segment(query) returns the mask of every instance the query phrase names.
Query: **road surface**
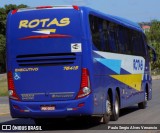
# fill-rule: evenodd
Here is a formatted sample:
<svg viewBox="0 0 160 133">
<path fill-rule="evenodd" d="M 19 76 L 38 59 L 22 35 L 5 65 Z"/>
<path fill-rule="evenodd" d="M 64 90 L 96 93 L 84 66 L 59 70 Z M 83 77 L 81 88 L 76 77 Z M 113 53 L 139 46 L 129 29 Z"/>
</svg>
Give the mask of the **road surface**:
<svg viewBox="0 0 160 133">
<path fill-rule="evenodd" d="M 148 102 L 148 105 L 146 109 L 138 109 L 138 105 L 134 105 L 132 106 L 121 110 L 120 117 L 118 120 L 119 121 L 111 121 L 110 124 L 160 124 L 160 80 L 153 80 L 153 96 L 152 100 Z M 50 130 L 49 130 L 43 132 L 57 132 L 57 131 L 65 133 L 66 132 L 76 132 L 80 133 L 85 132 L 93 133 L 102 132 L 102 133 L 111 132 L 111 133 L 120 132 L 114 130 L 110 131 L 106 130 L 106 126 L 105 124 L 97 123 L 85 123 L 81 121 L 81 122 L 74 120 L 68 120 L 68 121 L 57 123 L 59 122 L 53 123 L 53 124 Z M 24 125 L 31 124 L 35 124 L 33 120 L 29 119 L 12 119 L 8 113 L 1 115 L 0 113 L 0 124 L 26 124 Z M 2 104 L 6 104 L 8 103 L 8 99 L 5 97 L 1 98 L 0 97 L 0 102 L 4 103 Z M 133 132 L 137 132 L 150 133 L 154 132 L 155 133 L 160 133 L 160 131 L 131 131 Z M 122 133 L 126 132 L 130 132 L 129 131 L 119 131 L 122 132 Z M 38 131 L 34 131 L 34 133 L 36 132 L 38 133 Z"/>
</svg>

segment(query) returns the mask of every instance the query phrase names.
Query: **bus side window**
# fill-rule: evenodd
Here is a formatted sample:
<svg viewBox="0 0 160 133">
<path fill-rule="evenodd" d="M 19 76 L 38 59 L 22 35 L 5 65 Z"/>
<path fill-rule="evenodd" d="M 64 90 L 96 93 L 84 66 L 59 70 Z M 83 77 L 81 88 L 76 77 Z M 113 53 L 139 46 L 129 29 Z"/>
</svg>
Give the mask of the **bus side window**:
<svg viewBox="0 0 160 133">
<path fill-rule="evenodd" d="M 143 39 L 145 51 L 145 59 L 149 61 L 150 60 L 149 57 L 149 50 L 147 44 L 148 44 L 147 39 L 145 35 L 143 35 Z"/>
<path fill-rule="evenodd" d="M 90 15 L 90 27 L 92 35 L 92 41 L 94 45 L 97 49 L 101 51 L 105 51 L 109 52 L 108 34 L 107 25 L 107 21 L 106 21 L 101 18 L 95 17 L 97 16 Z"/>
<path fill-rule="evenodd" d="M 130 54 L 132 53 L 129 45 L 130 45 L 129 36 L 130 38 L 129 33 L 129 32 L 127 28 L 124 28 L 123 32 L 124 36 L 124 41 L 125 53 L 124 54 L 132 55 Z"/>
<path fill-rule="evenodd" d="M 101 45 L 100 41 L 101 37 L 100 39 L 99 25 L 99 19 L 96 17 L 92 15 L 89 16 L 90 24 L 91 33 L 92 35 L 92 39 L 93 43 L 98 50 L 101 50 Z"/>
<path fill-rule="evenodd" d="M 103 19 L 99 18 L 99 24 L 98 22 L 99 28 L 100 40 L 100 44 L 101 48 L 100 49 L 101 51 L 105 51 L 105 45 L 104 34 L 103 23 Z"/>
<path fill-rule="evenodd" d="M 127 30 L 128 36 L 127 42 L 128 40 L 127 44 L 128 48 L 127 46 L 128 50 L 127 49 L 128 53 L 126 54 L 133 55 L 133 49 L 132 36 L 132 30 L 129 29 Z"/>
<path fill-rule="evenodd" d="M 104 51 L 109 52 L 110 52 L 109 42 L 109 38 L 108 34 L 109 36 L 108 31 L 108 22 L 104 20 L 103 21 L 103 32 L 104 42 L 105 44 Z"/>
<path fill-rule="evenodd" d="M 140 37 L 141 49 L 141 56 L 143 56 L 146 60 L 146 50 L 145 43 L 144 42 L 142 33 L 140 33 Z"/>
<path fill-rule="evenodd" d="M 125 42 L 124 33 L 124 28 L 122 26 L 118 26 L 117 35 L 117 37 L 119 49 L 118 53 L 125 54 L 126 49 L 125 48 L 125 44 L 124 46 Z"/>
<path fill-rule="evenodd" d="M 132 37 L 133 51 L 134 56 L 135 55 L 139 55 L 138 50 L 139 52 L 138 47 L 137 34 L 134 30 L 132 33 Z"/>
<path fill-rule="evenodd" d="M 135 34 L 134 37 L 135 35 L 134 42 L 133 51 L 134 55 L 141 56 L 143 56 L 145 58 L 146 55 L 145 50 L 144 44 L 142 36 L 142 34 L 136 31 L 134 34 Z M 133 39 L 132 40 L 133 42 Z"/>
<path fill-rule="evenodd" d="M 113 23 L 109 23 L 109 42 L 110 52 L 117 53 L 118 52 L 117 41 L 116 32 L 115 29 L 116 31 L 115 26 Z"/>
</svg>

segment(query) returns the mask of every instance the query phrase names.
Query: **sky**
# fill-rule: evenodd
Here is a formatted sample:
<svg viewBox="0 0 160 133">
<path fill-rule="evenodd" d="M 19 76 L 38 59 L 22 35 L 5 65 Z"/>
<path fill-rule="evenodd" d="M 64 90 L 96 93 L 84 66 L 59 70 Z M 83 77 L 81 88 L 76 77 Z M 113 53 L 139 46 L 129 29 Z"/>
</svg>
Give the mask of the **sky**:
<svg viewBox="0 0 160 133">
<path fill-rule="evenodd" d="M 105 13 L 121 17 L 128 19 L 135 22 L 148 22 L 154 19 L 160 20 L 160 0 L 0 0 L 0 7 L 4 7 L 4 5 L 13 4 L 19 5 L 20 4 L 25 4 L 31 7 L 41 6 L 48 5 L 80 5 L 87 6 Z"/>
</svg>

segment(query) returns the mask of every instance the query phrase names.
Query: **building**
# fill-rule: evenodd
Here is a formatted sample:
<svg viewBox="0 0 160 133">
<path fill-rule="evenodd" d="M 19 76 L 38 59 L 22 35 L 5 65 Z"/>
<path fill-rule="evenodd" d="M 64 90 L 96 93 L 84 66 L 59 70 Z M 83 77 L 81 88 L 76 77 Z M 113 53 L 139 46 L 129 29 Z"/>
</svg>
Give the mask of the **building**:
<svg viewBox="0 0 160 133">
<path fill-rule="evenodd" d="M 142 25 L 142 28 L 144 32 L 145 33 L 150 31 L 150 27 L 152 26 L 146 25 Z"/>
</svg>

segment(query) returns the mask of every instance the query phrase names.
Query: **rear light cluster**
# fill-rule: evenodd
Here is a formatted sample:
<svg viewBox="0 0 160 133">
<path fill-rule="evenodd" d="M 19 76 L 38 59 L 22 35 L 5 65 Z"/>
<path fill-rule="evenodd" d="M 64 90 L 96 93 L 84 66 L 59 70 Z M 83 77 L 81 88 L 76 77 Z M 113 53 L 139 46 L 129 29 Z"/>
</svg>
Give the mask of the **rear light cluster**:
<svg viewBox="0 0 160 133">
<path fill-rule="evenodd" d="M 20 100 L 20 99 L 16 93 L 14 84 L 13 75 L 11 71 L 9 71 L 8 74 L 8 89 L 9 97 L 12 99 L 16 100 Z"/>
<path fill-rule="evenodd" d="M 87 68 L 83 68 L 82 71 L 81 82 L 80 89 L 76 98 L 77 99 L 82 98 L 89 95 L 91 92 L 90 85 L 89 72 Z"/>
</svg>

